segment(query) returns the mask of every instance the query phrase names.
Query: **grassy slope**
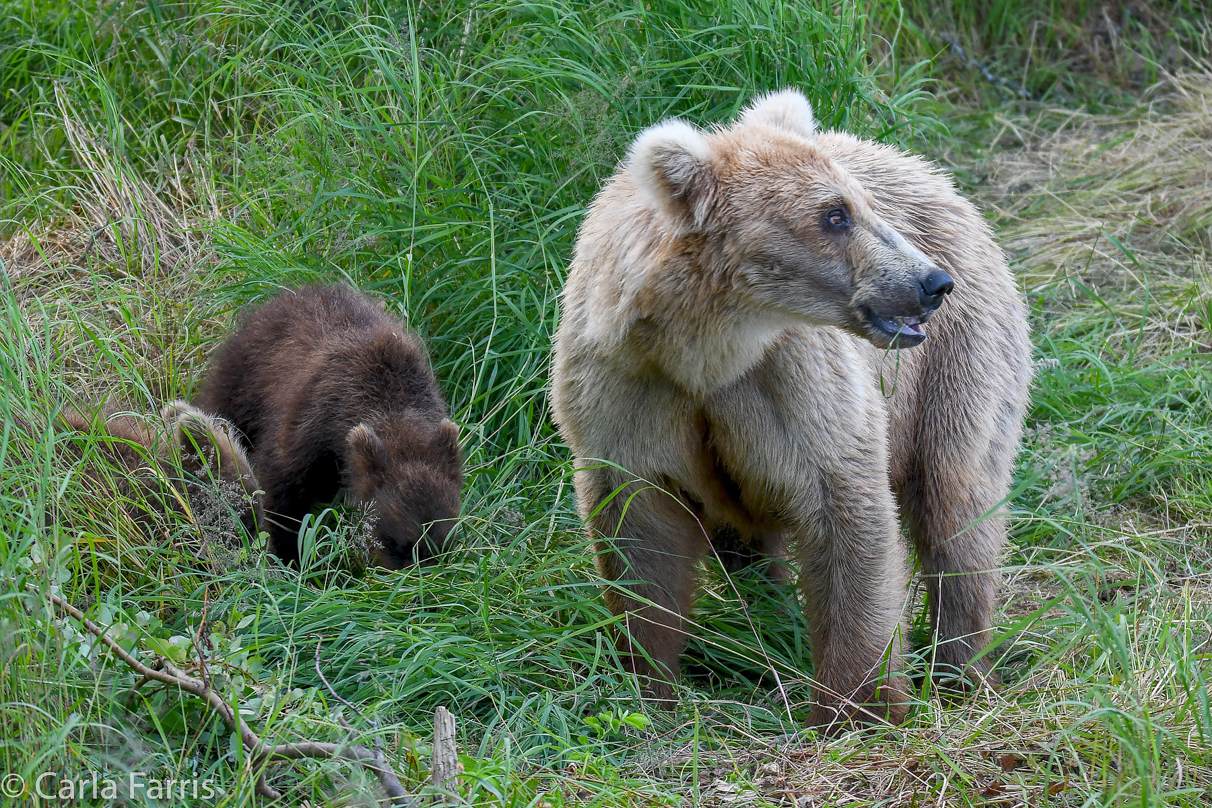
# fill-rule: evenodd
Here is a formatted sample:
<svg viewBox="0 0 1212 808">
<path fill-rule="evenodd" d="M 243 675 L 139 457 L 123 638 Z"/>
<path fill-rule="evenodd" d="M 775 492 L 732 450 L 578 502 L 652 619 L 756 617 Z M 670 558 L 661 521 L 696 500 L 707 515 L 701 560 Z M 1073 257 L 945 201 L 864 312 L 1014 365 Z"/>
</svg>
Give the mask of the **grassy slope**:
<svg viewBox="0 0 1212 808">
<path fill-rule="evenodd" d="M 133 643 L 210 633 L 210 670 L 272 739 L 342 737 L 310 661 L 319 639 L 329 680 L 372 719 L 395 765 L 419 787 L 433 707 L 445 703 L 459 716 L 466 761 L 461 793 L 472 804 L 914 804 L 1200 804 L 1212 795 L 1212 724 L 1205 684 L 1212 605 L 1209 336 L 1212 319 L 1207 77 L 1171 82 L 1129 112 L 1098 117 L 1038 107 L 947 115 L 958 140 L 943 135 L 910 70 L 870 69 L 875 53 L 918 53 L 937 40 L 914 7 L 893 52 L 857 19 L 752 3 L 662 5 L 523 3 L 393 5 L 220 3 L 126 5 L 11 3 L 0 27 L 0 256 L 6 270 L 0 344 L 5 439 L 0 447 L 0 622 L 0 755 L 9 771 L 141 771 L 215 778 L 230 804 L 251 803 L 253 782 L 223 727 L 194 704 L 135 681 L 24 589 L 56 587 Z M 791 83 L 807 88 L 824 123 L 902 144 L 926 142 L 991 212 L 1032 302 L 1041 369 L 1016 495 L 1016 547 L 1006 560 L 1006 688 L 952 704 L 928 692 L 905 729 L 859 733 L 826 745 L 794 736 L 808 697 L 809 654 L 793 592 L 712 578 L 702 601 L 682 709 L 641 730 L 617 722 L 600 732 L 584 719 L 604 711 L 643 711 L 608 646 L 608 625 L 573 510 L 566 454 L 545 418 L 546 357 L 562 273 L 581 210 L 637 128 L 672 113 L 706 123 L 728 117 L 756 91 Z M 382 295 L 424 335 L 466 438 L 470 469 L 460 550 L 436 571 L 336 573 L 357 529 L 331 513 L 316 529 L 317 555 L 302 577 L 234 556 L 203 565 L 192 525 L 167 519 L 148 537 L 109 508 L 110 486 L 64 461 L 44 423 L 65 402 L 109 399 L 146 412 L 167 397 L 186 395 L 234 309 L 286 283 L 344 276 Z M 348 767 L 299 765 L 271 775 L 295 799 L 365 803 L 369 781 Z M 1040 82 L 1033 90 L 1066 100 L 1085 85 Z M 876 9 L 879 31 L 892 39 L 898 6 Z M 966 6 L 950 10 L 965 31 Z"/>
</svg>

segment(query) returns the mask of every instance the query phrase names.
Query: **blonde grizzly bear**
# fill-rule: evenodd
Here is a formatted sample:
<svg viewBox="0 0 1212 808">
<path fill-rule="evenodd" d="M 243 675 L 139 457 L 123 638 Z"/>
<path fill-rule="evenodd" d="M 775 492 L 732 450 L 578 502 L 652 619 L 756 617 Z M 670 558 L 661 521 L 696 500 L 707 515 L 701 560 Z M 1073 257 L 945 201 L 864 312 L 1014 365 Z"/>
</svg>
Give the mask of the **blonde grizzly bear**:
<svg viewBox="0 0 1212 808">
<path fill-rule="evenodd" d="M 788 90 L 760 99 L 731 126 L 705 132 L 673 119 L 641 132 L 620 168 L 592 203 L 575 244 L 554 345 L 553 414 L 574 455 L 579 509 L 596 544 L 600 573 L 620 583 L 605 592 L 610 609 L 626 616 L 621 648 L 653 699 L 671 700 L 696 585 L 696 566 L 717 537 L 737 537 L 766 555 L 796 554 L 815 660 L 813 724 L 831 729 L 850 719 L 901 721 L 908 702 L 900 661 L 909 574 L 897 516 L 902 515 L 928 584 L 935 666 L 978 680 L 990 674 L 985 656 L 1005 527 L 999 510 L 1007 494 L 1032 372 L 1024 306 L 986 222 L 939 171 L 919 158 L 842 133 L 816 131 L 809 105 L 799 92 Z"/>
</svg>

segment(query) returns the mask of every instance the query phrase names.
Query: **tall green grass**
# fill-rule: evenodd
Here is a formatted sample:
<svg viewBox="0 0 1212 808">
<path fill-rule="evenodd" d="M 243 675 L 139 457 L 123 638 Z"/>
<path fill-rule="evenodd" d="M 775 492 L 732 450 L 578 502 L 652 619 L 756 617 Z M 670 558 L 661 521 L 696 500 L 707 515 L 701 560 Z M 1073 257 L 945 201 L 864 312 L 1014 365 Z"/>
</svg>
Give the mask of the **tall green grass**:
<svg viewBox="0 0 1212 808">
<path fill-rule="evenodd" d="M 1148 3 L 1124 2 L 1110 3 L 1093 0 L 945 0 L 941 2 L 899 0 L 874 4 L 872 14 L 875 26 L 884 35 L 891 53 L 902 60 L 930 59 L 949 96 L 964 96 L 971 102 L 1001 106 L 1028 98 L 1074 108 L 1086 107 L 1107 111 L 1123 107 L 1145 88 L 1186 67 L 1192 55 L 1205 59 L 1212 51 L 1212 42 L 1207 35 L 1208 7 L 1198 0 L 1164 0 Z"/>
</svg>

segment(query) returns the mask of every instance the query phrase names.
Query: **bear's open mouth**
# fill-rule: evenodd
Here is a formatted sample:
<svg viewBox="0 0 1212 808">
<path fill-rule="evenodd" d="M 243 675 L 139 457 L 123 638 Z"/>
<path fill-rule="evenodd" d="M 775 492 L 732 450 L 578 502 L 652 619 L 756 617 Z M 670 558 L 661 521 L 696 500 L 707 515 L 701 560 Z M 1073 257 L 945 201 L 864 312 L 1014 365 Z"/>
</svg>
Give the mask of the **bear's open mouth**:
<svg viewBox="0 0 1212 808">
<path fill-rule="evenodd" d="M 897 318 L 880 316 L 868 310 L 866 314 L 867 321 L 873 332 L 872 337 L 878 337 L 878 342 L 890 347 L 911 347 L 919 344 L 926 339 L 925 325 L 930 315 Z"/>
</svg>

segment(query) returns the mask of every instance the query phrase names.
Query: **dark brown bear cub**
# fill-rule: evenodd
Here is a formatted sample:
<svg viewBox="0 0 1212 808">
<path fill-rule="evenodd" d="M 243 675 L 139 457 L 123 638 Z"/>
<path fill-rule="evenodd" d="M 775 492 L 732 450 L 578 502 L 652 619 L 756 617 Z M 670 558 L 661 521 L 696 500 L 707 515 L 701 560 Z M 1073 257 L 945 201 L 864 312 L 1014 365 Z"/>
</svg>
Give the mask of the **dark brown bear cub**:
<svg viewBox="0 0 1212 808">
<path fill-rule="evenodd" d="M 302 519 L 316 503 L 332 500 L 342 487 L 372 515 L 377 545 L 374 550 L 381 565 L 395 569 L 440 551 L 459 511 L 463 466 L 456 425 L 452 423 L 419 339 L 380 306 L 347 285 L 315 286 L 282 292 L 247 315 L 216 355 L 195 403 L 229 420 L 245 437 L 264 493 L 264 509 L 274 552 L 285 561 L 299 561 L 298 532 Z"/>
</svg>

